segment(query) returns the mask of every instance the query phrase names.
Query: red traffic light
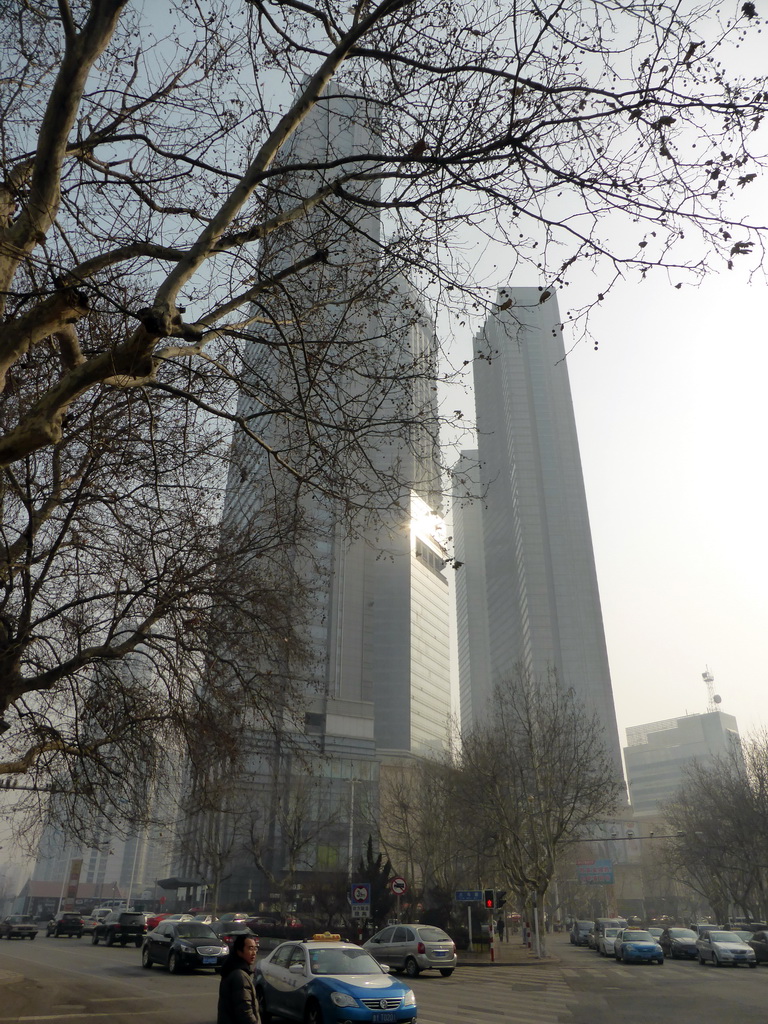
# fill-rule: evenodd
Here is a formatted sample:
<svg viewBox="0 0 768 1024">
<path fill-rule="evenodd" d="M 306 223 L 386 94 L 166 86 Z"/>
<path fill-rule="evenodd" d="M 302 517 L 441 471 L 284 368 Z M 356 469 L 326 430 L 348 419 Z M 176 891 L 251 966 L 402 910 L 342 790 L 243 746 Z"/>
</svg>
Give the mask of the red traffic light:
<svg viewBox="0 0 768 1024">
<path fill-rule="evenodd" d="M 494 909 L 495 905 L 495 893 L 493 889 L 488 888 L 484 890 L 484 905 L 486 909 Z"/>
</svg>

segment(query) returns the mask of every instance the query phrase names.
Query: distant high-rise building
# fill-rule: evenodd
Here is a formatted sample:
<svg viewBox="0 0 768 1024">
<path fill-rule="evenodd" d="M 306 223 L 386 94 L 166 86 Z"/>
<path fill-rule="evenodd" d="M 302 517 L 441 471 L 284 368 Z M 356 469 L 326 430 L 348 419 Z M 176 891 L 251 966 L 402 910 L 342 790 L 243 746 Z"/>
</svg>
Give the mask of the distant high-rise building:
<svg viewBox="0 0 768 1024">
<path fill-rule="evenodd" d="M 717 709 L 704 714 L 694 714 L 627 728 L 627 743 L 624 752 L 632 809 L 639 815 L 657 814 L 662 803 L 672 798 L 683 782 L 685 768 L 695 759 L 699 764 L 707 765 L 719 757 L 725 757 L 741 745 L 736 718 Z"/>
<path fill-rule="evenodd" d="M 544 295 L 538 288 L 507 288 L 498 291 L 498 307 L 474 339 L 474 372 L 478 451 L 464 453 L 454 475 L 454 529 L 458 562 L 457 600 L 462 720 L 464 728 L 482 718 L 496 682 L 512 676 L 519 664 L 541 679 L 554 669 L 561 685 L 574 690 L 590 712 L 597 713 L 604 727 L 607 748 L 620 766 L 620 750 L 581 461 L 556 294 Z"/>
</svg>

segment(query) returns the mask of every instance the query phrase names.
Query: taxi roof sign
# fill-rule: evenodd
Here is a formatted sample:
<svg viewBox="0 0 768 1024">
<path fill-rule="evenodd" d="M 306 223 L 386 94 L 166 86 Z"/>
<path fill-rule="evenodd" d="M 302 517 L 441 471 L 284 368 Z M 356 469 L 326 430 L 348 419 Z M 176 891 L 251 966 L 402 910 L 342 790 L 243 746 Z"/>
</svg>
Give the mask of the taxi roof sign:
<svg viewBox="0 0 768 1024">
<path fill-rule="evenodd" d="M 341 935 L 327 932 L 312 934 L 311 941 L 341 941 Z"/>
</svg>

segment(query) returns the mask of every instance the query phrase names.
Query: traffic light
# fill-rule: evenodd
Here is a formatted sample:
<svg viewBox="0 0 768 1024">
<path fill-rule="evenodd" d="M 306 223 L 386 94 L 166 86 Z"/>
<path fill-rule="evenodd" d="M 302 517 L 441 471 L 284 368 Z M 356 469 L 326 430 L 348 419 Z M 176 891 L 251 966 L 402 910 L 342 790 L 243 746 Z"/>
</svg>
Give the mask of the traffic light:
<svg viewBox="0 0 768 1024">
<path fill-rule="evenodd" d="M 502 909 L 505 905 L 507 892 L 502 890 L 496 892 L 496 909 Z"/>
<path fill-rule="evenodd" d="M 494 909 L 495 905 L 495 896 L 494 889 L 490 888 L 484 889 L 484 905 L 486 909 Z"/>
</svg>

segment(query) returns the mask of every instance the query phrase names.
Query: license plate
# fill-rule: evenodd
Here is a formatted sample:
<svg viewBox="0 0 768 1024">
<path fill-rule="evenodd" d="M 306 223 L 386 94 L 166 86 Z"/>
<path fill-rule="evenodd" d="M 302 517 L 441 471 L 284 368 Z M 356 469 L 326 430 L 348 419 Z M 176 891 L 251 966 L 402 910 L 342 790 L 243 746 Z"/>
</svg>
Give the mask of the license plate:
<svg viewBox="0 0 768 1024">
<path fill-rule="evenodd" d="M 212 957 L 203 957 L 201 962 L 205 965 L 209 965 L 216 964 L 218 958 Z"/>
<path fill-rule="evenodd" d="M 396 1020 L 395 1013 L 379 1013 L 374 1013 L 372 1017 L 372 1024 L 390 1024 Z"/>
<path fill-rule="evenodd" d="M 448 954 L 447 953 L 446 951 L 434 951 L 433 954 L 436 957 L 444 957 Z"/>
</svg>

